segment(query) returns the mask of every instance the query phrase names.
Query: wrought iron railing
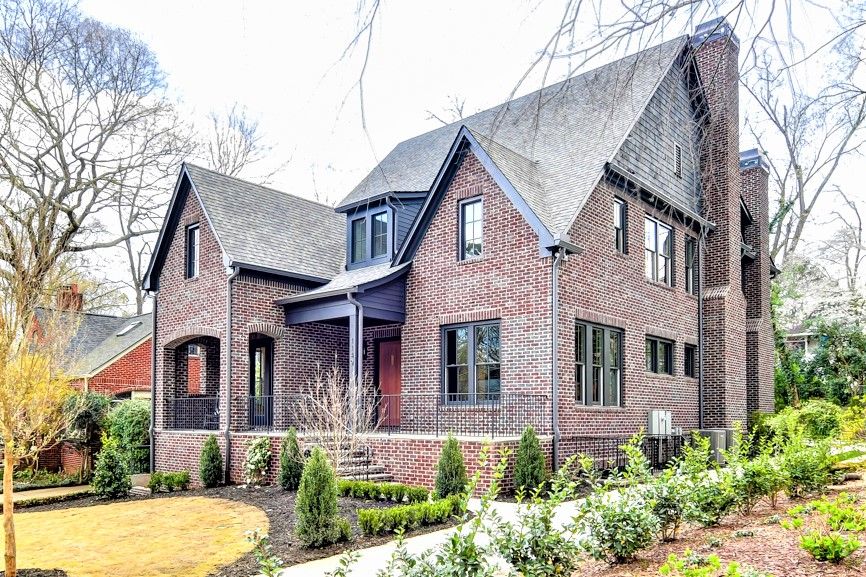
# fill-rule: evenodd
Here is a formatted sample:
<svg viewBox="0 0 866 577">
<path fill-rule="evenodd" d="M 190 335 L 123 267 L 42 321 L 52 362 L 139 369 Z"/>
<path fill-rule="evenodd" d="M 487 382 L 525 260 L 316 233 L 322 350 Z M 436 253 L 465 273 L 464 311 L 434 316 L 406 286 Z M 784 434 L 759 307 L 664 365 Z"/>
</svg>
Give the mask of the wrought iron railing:
<svg viewBox="0 0 866 577">
<path fill-rule="evenodd" d="M 167 400 L 167 412 L 165 420 L 167 428 L 179 430 L 218 430 L 220 424 L 219 397 L 194 396 L 177 398 Z"/>
<path fill-rule="evenodd" d="M 584 455 L 592 458 L 599 469 L 605 470 L 622 469 L 628 464 L 628 458 L 622 447 L 632 438 L 628 435 L 616 435 L 614 436 L 567 436 L 562 438 L 560 444 L 560 455 L 564 458 L 575 455 Z M 687 437 L 681 433 L 677 435 L 644 435 L 641 447 L 653 470 L 660 470 L 664 468 L 680 455 L 687 442 Z"/>
<path fill-rule="evenodd" d="M 391 434 L 410 434 L 442 436 L 452 433 L 456 435 L 497 438 L 520 435 L 527 425 L 532 425 L 539 434 L 550 434 L 550 401 L 546 395 L 503 393 L 479 396 L 432 393 L 406 393 L 398 395 L 375 395 L 364 401 L 370 405 L 361 413 L 370 421 L 367 430 Z M 299 394 L 248 396 L 243 401 L 247 407 L 247 430 L 283 431 L 294 426 L 300 433 L 316 425 L 302 415 L 312 413 L 317 404 L 311 396 Z"/>
</svg>

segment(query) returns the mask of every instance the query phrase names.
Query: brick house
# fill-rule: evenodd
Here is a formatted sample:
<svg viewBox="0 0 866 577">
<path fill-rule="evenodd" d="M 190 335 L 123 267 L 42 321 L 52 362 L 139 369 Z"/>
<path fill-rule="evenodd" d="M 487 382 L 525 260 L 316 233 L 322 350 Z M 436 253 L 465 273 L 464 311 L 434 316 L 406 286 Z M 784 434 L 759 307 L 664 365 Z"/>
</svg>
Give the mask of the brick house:
<svg viewBox="0 0 866 577">
<path fill-rule="evenodd" d="M 298 399 L 318 366 L 339 365 L 352 380 L 371 380 L 376 392 L 376 432 L 364 436 L 376 465 L 398 480 L 429 485 L 445 433 L 458 435 L 470 468 L 486 438 L 495 448 L 514 447 L 525 425 L 535 426 L 554 466 L 586 445 L 587 439 L 618 439 L 649 426 L 664 434 L 682 430 L 725 428 L 773 405 L 769 285 L 767 163 L 757 151 L 738 152 L 738 42 L 727 22 L 721 19 L 701 25 L 692 37 L 680 37 L 399 144 L 334 208 L 184 164 L 145 281 L 154 296 L 154 464 L 157 469 L 188 469 L 196 476 L 201 445 L 208 434 L 218 433 L 230 481 L 241 481 L 246 441 L 257 435 L 271 435 L 275 458 L 281 433 L 295 423 Z M 201 384 L 193 387 L 188 376 L 191 343 L 199 353 Z"/>
</svg>

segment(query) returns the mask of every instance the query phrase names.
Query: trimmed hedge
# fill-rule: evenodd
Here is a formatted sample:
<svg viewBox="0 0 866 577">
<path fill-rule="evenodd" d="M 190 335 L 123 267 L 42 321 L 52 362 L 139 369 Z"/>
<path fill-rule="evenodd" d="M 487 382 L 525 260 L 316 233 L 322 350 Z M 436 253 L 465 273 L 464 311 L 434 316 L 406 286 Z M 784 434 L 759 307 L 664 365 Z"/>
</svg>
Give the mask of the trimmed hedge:
<svg viewBox="0 0 866 577">
<path fill-rule="evenodd" d="M 187 471 L 181 471 L 177 472 L 155 472 L 151 474 L 148 486 L 154 494 L 162 490 L 170 492 L 177 490 L 187 490 L 190 485 L 190 473 Z"/>
<path fill-rule="evenodd" d="M 431 525 L 446 522 L 452 515 L 462 512 L 462 501 L 459 496 L 453 495 L 442 499 L 381 509 L 375 508 L 357 510 L 359 527 L 363 533 L 370 535 L 378 535 L 388 533 L 396 533 L 415 529 L 422 526 Z"/>
<path fill-rule="evenodd" d="M 398 483 L 391 483 L 349 480 L 339 480 L 337 488 L 339 496 L 362 499 L 391 501 L 397 503 L 418 503 L 428 501 L 430 493 L 426 488 L 409 486 Z"/>
</svg>

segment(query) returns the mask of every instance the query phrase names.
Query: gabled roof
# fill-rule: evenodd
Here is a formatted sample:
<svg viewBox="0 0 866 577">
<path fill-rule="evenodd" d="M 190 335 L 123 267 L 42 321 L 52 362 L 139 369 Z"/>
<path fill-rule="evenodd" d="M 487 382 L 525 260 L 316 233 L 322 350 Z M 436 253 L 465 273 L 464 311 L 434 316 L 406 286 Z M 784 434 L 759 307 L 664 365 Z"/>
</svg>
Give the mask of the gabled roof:
<svg viewBox="0 0 866 577">
<path fill-rule="evenodd" d="M 553 235 L 565 234 L 602 174 L 606 163 L 612 160 L 667 72 L 685 50 L 688 38 L 684 36 L 646 50 L 398 144 L 338 206 L 338 210 L 394 192 L 430 192 L 462 126 L 467 128 L 546 228 Z"/>
<path fill-rule="evenodd" d="M 92 376 L 148 338 L 152 332 L 152 316 L 147 314 L 130 317 L 125 317 L 73 311 L 59 311 L 40 308 L 35 311 L 37 321 L 41 326 L 50 321 L 62 324 L 71 328 L 73 332 L 64 351 L 67 368 L 75 377 Z"/>
<path fill-rule="evenodd" d="M 328 283 L 320 287 L 276 301 L 277 305 L 283 305 L 356 292 L 383 284 L 408 272 L 409 263 L 392 267 L 390 262 L 378 264 L 342 272 Z"/>
<path fill-rule="evenodd" d="M 174 194 L 152 257 L 145 284 L 146 289 L 153 290 L 169 243 L 165 238 L 175 228 L 186 197 L 191 193 L 200 201 L 207 220 L 222 250 L 225 264 L 322 282 L 334 277 L 343 267 L 345 256 L 345 219 L 331 207 L 264 186 L 255 184 L 185 162 L 181 168 Z"/>
</svg>

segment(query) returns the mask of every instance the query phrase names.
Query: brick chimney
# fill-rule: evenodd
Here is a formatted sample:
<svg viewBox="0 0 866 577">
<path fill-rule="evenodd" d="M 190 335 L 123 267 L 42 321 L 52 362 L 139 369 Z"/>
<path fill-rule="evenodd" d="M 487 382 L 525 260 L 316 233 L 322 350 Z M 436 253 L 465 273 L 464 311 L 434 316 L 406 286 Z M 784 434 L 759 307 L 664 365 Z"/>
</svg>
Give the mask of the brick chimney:
<svg viewBox="0 0 866 577">
<path fill-rule="evenodd" d="M 751 250 L 751 256 L 744 261 L 744 290 L 746 301 L 746 338 L 747 356 L 746 360 L 747 404 L 749 416 L 755 411 L 772 412 L 774 408 L 773 366 L 769 359 L 773 359 L 774 347 L 770 308 L 770 292 L 771 260 L 769 250 L 769 202 L 768 195 L 769 165 L 764 155 L 756 149 L 740 152 L 742 199 L 753 221 L 744 227 L 744 242 Z"/>
<path fill-rule="evenodd" d="M 738 64 L 739 42 L 728 22 L 721 17 L 698 26 L 691 40 L 693 51 L 709 111 L 709 117 L 700 150 L 703 215 L 717 227 L 707 235 L 704 245 L 703 264 L 704 328 L 703 333 L 703 369 L 704 387 L 703 424 L 705 428 L 728 428 L 735 421 L 745 422 L 747 414 L 746 383 L 746 339 L 745 334 L 746 304 L 742 289 L 742 253 L 739 148 L 739 79 Z"/>
<path fill-rule="evenodd" d="M 83 294 L 79 291 L 79 287 L 77 283 L 62 286 L 57 292 L 55 300 L 55 307 L 59 310 L 80 312 L 83 308 Z"/>
</svg>

